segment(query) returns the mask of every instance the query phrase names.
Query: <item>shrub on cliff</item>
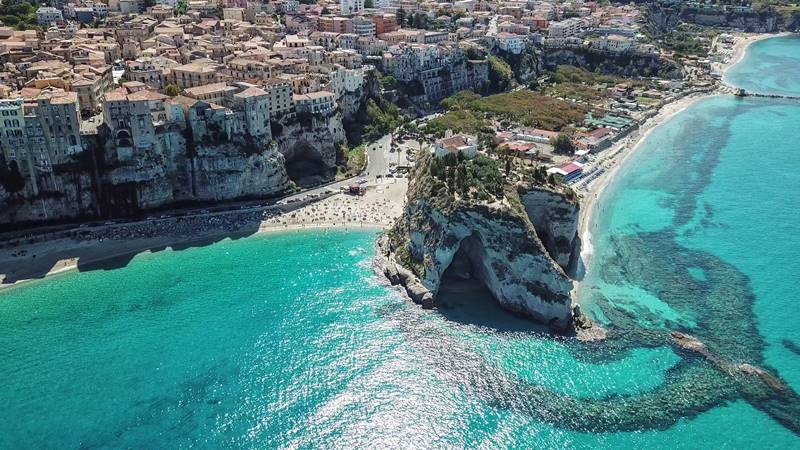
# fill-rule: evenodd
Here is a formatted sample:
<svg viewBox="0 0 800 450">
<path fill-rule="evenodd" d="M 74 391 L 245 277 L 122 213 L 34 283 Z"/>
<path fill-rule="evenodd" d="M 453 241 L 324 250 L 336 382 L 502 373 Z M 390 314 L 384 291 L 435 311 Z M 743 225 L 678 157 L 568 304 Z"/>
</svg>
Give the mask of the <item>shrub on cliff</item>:
<svg viewBox="0 0 800 450">
<path fill-rule="evenodd" d="M 442 101 L 441 105 L 451 111 L 467 111 L 472 116 L 462 113 L 461 118 L 466 119 L 473 117 L 480 119 L 485 116 L 501 120 L 506 120 L 526 126 L 534 126 L 552 130 L 559 130 L 568 125 L 582 121 L 586 112 L 585 107 L 534 92 L 526 89 L 483 97 L 470 91 L 462 91 Z M 468 128 L 462 124 L 461 131 L 476 133 L 480 131 L 479 127 L 475 126 Z M 444 121 L 447 114 L 430 122 L 435 126 L 439 122 Z M 455 117 L 451 117 L 449 122 L 458 122 Z"/>
</svg>

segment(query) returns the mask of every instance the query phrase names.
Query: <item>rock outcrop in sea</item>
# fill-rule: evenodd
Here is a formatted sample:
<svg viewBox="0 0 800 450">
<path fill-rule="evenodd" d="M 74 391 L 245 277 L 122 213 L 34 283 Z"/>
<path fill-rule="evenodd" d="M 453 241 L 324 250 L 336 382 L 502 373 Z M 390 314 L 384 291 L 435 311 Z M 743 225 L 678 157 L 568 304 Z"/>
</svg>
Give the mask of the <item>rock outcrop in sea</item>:
<svg viewBox="0 0 800 450">
<path fill-rule="evenodd" d="M 574 285 L 569 273 L 579 254 L 580 244 L 577 231 L 579 203 L 570 189 L 535 180 L 535 171 L 527 167 L 507 168 L 508 177 L 501 173 L 500 162 L 484 156 L 468 159 L 451 155 L 441 158 L 425 154 L 418 162 L 410 178 L 407 202 L 404 213 L 379 242 L 379 252 L 383 258 L 382 270 L 392 283 L 403 285 L 411 298 L 425 307 L 437 306 L 439 290 L 448 279 L 474 278 L 480 281 L 503 308 L 546 324 L 559 331 L 573 330 L 578 310 L 573 304 L 570 292 Z"/>
</svg>

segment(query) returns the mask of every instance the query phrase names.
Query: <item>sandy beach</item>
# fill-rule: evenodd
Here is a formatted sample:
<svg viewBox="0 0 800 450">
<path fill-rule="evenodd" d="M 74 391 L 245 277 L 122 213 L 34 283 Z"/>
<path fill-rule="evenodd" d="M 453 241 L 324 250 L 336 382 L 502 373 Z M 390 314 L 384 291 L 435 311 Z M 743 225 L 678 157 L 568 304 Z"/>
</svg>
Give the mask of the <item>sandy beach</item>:
<svg viewBox="0 0 800 450">
<path fill-rule="evenodd" d="M 641 145 L 654 129 L 669 121 L 674 116 L 680 113 L 698 101 L 717 95 L 729 94 L 730 87 L 724 84 L 716 89 L 707 93 L 696 93 L 685 96 L 663 106 L 656 115 L 648 119 L 635 131 L 596 156 L 594 163 L 603 168 L 604 172 L 588 184 L 578 189 L 582 202 L 579 224 L 579 234 L 583 243 L 581 257 L 584 266 L 582 270 L 587 266 L 593 254 L 592 235 L 592 230 L 596 224 L 594 220 L 596 214 L 603 204 L 603 193 L 627 161 L 640 149 Z M 760 40 L 780 36 L 776 34 L 749 34 L 738 36 L 733 46 L 733 51 L 728 59 L 719 66 L 723 74 L 742 60 L 746 54 L 749 45 Z M 573 299 L 578 297 L 583 283 L 577 281 L 573 294 Z"/>
<path fill-rule="evenodd" d="M 136 254 L 147 252 L 156 252 L 168 249 L 176 250 L 207 245 L 226 239 L 236 239 L 263 233 L 300 232 L 307 230 L 341 229 L 350 230 L 386 229 L 402 212 L 407 184 L 407 179 L 393 179 L 369 187 L 362 196 L 354 196 L 338 193 L 318 201 L 294 208 L 269 208 L 241 213 L 236 211 L 190 218 L 175 218 L 138 223 L 99 227 L 85 232 L 86 236 L 79 239 L 57 239 L 0 249 L 0 290 L 34 279 L 38 279 L 72 270 L 106 270 L 125 266 Z"/>
</svg>

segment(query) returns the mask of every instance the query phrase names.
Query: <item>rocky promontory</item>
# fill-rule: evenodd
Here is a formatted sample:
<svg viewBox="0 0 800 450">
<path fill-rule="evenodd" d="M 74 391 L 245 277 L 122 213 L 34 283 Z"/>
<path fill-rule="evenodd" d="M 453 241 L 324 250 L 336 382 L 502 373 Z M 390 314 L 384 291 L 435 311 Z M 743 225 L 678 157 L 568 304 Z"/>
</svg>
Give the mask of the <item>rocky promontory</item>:
<svg viewBox="0 0 800 450">
<path fill-rule="evenodd" d="M 570 293 L 574 284 L 569 274 L 570 266 L 579 255 L 580 244 L 577 233 L 579 203 L 574 195 L 567 187 L 546 183 L 541 171 L 481 155 L 469 159 L 455 154 L 439 157 L 427 154 L 420 158 L 410 177 L 405 212 L 379 242 L 382 270 L 392 283 L 402 285 L 413 301 L 432 308 L 438 305 L 440 288 L 449 279 L 475 279 L 485 287 L 500 306 L 510 311 L 548 325 L 560 332 L 573 330 L 580 310 L 574 306 Z M 586 324 L 582 317 L 579 323 Z"/>
</svg>

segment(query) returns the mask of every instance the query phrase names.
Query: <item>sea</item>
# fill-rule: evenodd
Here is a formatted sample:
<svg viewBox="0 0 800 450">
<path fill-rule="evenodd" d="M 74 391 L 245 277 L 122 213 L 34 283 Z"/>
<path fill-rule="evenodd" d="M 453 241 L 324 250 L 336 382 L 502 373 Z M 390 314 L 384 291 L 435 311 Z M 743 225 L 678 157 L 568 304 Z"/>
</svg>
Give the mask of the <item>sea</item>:
<svg viewBox="0 0 800 450">
<path fill-rule="evenodd" d="M 299 231 L 267 234 L 136 255 L 124 267 L 100 266 L 64 273 L 0 291 L 0 448 L 293 448 L 304 449 L 565 448 L 664 449 L 687 448 L 800 448 L 800 295 L 795 285 L 800 268 L 800 148 L 796 134 L 800 120 L 800 101 L 718 96 L 702 100 L 653 130 L 600 197 L 596 222 L 583 244 L 589 256 L 580 299 L 585 311 L 610 330 L 607 341 L 587 344 L 548 335 L 535 326 L 469 294 L 439 310 L 423 311 L 375 276 L 372 269 L 376 230 Z M 729 73 L 729 81 L 746 80 L 747 91 L 800 95 L 800 38 L 780 37 L 754 43 L 745 59 Z M 669 339 L 672 330 L 690 334 L 703 342 L 712 359 L 679 350 Z M 776 389 L 733 369 L 747 363 L 775 376 Z"/>
</svg>

